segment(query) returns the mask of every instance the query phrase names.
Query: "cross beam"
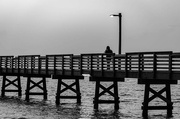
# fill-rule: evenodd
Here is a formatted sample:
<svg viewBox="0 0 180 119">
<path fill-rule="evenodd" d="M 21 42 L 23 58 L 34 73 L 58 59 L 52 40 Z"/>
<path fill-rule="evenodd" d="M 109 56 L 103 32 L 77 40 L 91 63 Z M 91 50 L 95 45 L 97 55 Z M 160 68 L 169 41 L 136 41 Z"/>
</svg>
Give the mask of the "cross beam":
<svg viewBox="0 0 180 119">
<path fill-rule="evenodd" d="M 109 104 L 110 103 L 114 103 L 114 107 L 117 111 L 119 108 L 119 101 L 118 92 L 118 88 L 117 81 L 113 81 L 113 84 L 108 87 L 103 86 L 100 82 L 101 81 L 96 81 L 95 98 L 94 96 L 94 109 L 98 109 L 98 105 L 101 103 Z M 107 93 L 111 95 L 114 99 L 115 100 L 103 100 L 99 99 L 101 96 L 105 94 L 106 93 Z M 114 89 L 114 92 L 113 92 L 109 90 Z M 100 89 L 102 89 L 102 92 L 100 92 Z"/>
<path fill-rule="evenodd" d="M 21 97 L 22 96 L 22 92 L 21 83 L 20 76 L 16 76 L 18 77 L 14 79 L 12 79 L 12 77 L 8 79 L 6 75 L 3 75 L 2 86 L 2 88 L 1 93 L 2 91 L 1 96 L 4 97 L 5 96 L 5 92 L 18 92 L 18 96 Z M 14 89 L 8 89 L 8 86 L 13 86 L 16 88 Z"/>
<path fill-rule="evenodd" d="M 57 93 L 56 94 L 56 104 L 59 105 L 60 103 L 60 99 L 77 99 L 77 103 L 81 103 L 81 95 L 80 91 L 79 78 L 71 79 L 70 80 L 74 80 L 74 82 L 70 84 L 67 82 L 63 81 L 64 78 L 66 79 L 64 80 L 69 80 L 67 77 L 61 78 L 63 77 L 58 77 Z M 75 92 L 73 93 L 77 96 L 68 95 L 64 95 L 62 94 L 66 91 L 69 90 L 73 92 Z M 64 88 L 61 87 L 64 86 Z M 75 86 L 74 88 L 72 87 Z"/>
<path fill-rule="evenodd" d="M 142 108 L 143 112 L 144 113 L 142 113 L 144 117 L 147 117 L 148 115 L 148 110 L 163 110 L 161 109 L 167 110 L 167 115 L 168 117 L 172 116 L 173 103 L 171 101 L 171 95 L 170 84 L 165 84 L 165 87 L 158 91 L 155 90 L 150 87 L 150 84 L 146 83 L 148 84 L 145 84 L 144 100 Z M 149 103 L 155 99 L 155 98 L 159 98 L 164 101 L 167 105 L 165 106 L 149 106 Z M 150 91 L 153 95 L 150 97 L 149 95 Z M 165 92 L 166 94 L 166 96 L 161 95 Z"/>
<path fill-rule="evenodd" d="M 27 80 L 26 95 L 26 101 L 29 101 L 29 96 L 32 95 L 43 95 L 45 101 L 46 99 L 47 101 L 47 92 L 46 81 L 46 77 L 42 77 L 42 79 L 41 80 L 37 82 L 33 81 L 33 80 L 31 76 L 27 76 Z M 42 92 L 32 92 L 31 90 L 35 88 L 38 88 L 42 90 Z M 42 87 L 41 85 L 42 83 Z"/>
</svg>

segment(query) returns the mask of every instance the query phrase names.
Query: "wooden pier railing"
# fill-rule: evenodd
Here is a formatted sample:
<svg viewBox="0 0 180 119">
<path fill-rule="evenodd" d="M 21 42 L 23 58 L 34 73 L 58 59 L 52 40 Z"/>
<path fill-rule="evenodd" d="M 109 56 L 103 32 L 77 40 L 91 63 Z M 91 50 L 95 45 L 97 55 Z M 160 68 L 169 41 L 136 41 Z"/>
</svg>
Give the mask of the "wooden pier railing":
<svg viewBox="0 0 180 119">
<path fill-rule="evenodd" d="M 68 54 L 48 55 L 44 56 L 36 55 L 23 55 L 15 57 L 13 56 L 0 56 L 0 73 L 3 77 L 2 96 L 7 92 L 13 91 L 14 92 L 19 92 L 19 96 L 21 95 L 20 76 L 25 76 L 28 80 L 27 82 L 26 99 L 29 100 L 29 95 L 44 95 L 45 100 L 47 98 L 46 79 L 47 77 L 51 77 L 54 79 L 58 79 L 58 84 L 56 98 L 56 103 L 59 104 L 59 98 L 73 98 L 77 99 L 77 102 L 80 102 L 81 97 L 79 85 L 79 79 L 83 79 L 83 74 L 90 74 L 90 81 L 96 81 L 96 85 L 94 103 L 94 108 L 98 110 L 98 104 L 103 103 L 115 103 L 115 109 L 119 109 L 118 85 L 117 84 L 118 81 L 124 81 L 125 78 L 137 78 L 139 84 L 145 84 L 145 91 L 143 107 L 143 116 L 147 116 L 147 110 L 152 109 L 167 109 L 168 115 L 172 115 L 172 106 L 170 90 L 170 84 L 177 84 L 177 80 L 180 80 L 180 53 L 174 53 L 170 51 L 163 51 L 161 52 L 138 52 L 122 54 L 121 55 L 113 54 L 98 53 L 94 54 L 84 54 L 78 55 Z M 162 106 L 156 107 L 148 106 L 148 103 L 157 97 L 158 97 L 168 104 L 166 106 Z M 158 92 L 154 91 L 150 86 L 150 84 L 165 84 L 165 88 Z M 105 93 L 108 93 L 115 98 L 113 100 L 107 101 L 98 99 Z M 63 92 L 68 89 L 72 90 L 78 96 L 62 96 Z M 105 81 L 114 82 L 111 86 L 106 88 L 99 82 Z M 69 85 L 64 82 L 63 83 L 63 79 L 67 80 L 70 79 L 75 79 L 74 83 Z M 5 89 L 11 84 L 12 84 L 18 88 L 15 90 L 9 90 Z M 35 87 L 39 87 L 43 91 L 37 93 L 30 90 Z M 43 79 L 36 83 L 32 80 L 31 77 L 40 77 Z M 6 76 L 17 76 L 17 78 L 12 81 L 8 80 Z M 167 94 L 166 98 L 161 95 L 164 92 L 168 93 Z M 153 93 L 155 95 L 149 98 L 149 92 Z M 61 89 L 61 85 L 65 86 L 65 89 Z M 104 92 L 99 92 L 101 87 Z M 114 87 L 114 93 L 110 90 Z M 30 88 L 30 83 L 34 84 Z M 76 89 L 72 88 L 76 84 Z M 43 86 L 39 85 L 43 82 Z M 15 84 L 16 81 L 19 84 Z M 5 83 L 8 82 L 8 84 Z"/>
<path fill-rule="evenodd" d="M 102 77 L 108 80 L 114 79 L 119 80 L 123 78 L 133 78 L 150 79 L 177 80 L 180 76 L 180 53 L 164 52 L 143 52 L 141 53 L 126 53 L 125 55 L 105 54 L 87 54 L 75 55 L 71 54 L 57 55 L 48 55 L 44 56 L 36 55 L 28 55 L 15 57 L 13 56 L 0 56 L 0 73 L 1 75 L 5 74 L 14 75 L 14 74 L 23 76 L 27 74 L 30 75 L 45 75 L 49 76 L 51 75 L 78 76 L 82 76 L 82 74 L 89 74 L 93 77 Z"/>
</svg>

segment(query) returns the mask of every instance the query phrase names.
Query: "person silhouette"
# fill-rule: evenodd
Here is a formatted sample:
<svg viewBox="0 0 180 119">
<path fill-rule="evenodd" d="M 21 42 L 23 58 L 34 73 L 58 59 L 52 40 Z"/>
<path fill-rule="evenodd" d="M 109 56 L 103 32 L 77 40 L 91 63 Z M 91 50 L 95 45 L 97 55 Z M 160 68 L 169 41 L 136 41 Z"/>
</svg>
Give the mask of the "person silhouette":
<svg viewBox="0 0 180 119">
<path fill-rule="evenodd" d="M 113 53 L 113 52 L 110 48 L 110 46 L 107 46 L 105 52 L 106 53 Z"/>
<path fill-rule="evenodd" d="M 111 57 L 113 55 L 109 55 L 107 54 L 112 54 L 113 52 L 110 48 L 110 46 L 107 46 L 105 52 L 107 55 L 106 54 L 107 64 L 107 69 L 110 69 L 110 65 Z"/>
</svg>

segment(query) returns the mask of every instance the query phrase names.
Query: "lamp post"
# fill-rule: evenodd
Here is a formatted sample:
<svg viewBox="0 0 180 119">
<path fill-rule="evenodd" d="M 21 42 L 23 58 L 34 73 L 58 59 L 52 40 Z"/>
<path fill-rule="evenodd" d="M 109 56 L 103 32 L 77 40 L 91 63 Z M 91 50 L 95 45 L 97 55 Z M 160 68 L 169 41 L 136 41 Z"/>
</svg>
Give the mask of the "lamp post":
<svg viewBox="0 0 180 119">
<path fill-rule="evenodd" d="M 111 14 L 110 17 L 119 17 L 119 54 L 121 54 L 121 48 L 122 50 L 121 45 L 121 17 L 122 17 L 121 13 L 117 14 Z"/>
</svg>

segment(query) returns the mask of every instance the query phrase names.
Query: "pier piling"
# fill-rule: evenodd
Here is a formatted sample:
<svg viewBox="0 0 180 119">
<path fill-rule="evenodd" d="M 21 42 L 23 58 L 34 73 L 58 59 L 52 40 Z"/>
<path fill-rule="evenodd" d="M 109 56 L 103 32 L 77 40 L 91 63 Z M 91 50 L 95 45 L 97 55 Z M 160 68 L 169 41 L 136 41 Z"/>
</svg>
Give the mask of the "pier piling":
<svg viewBox="0 0 180 119">
<path fill-rule="evenodd" d="M 117 110 L 119 109 L 119 104 L 120 100 L 119 102 L 118 89 L 118 82 L 116 81 L 112 81 L 112 84 L 110 86 L 106 87 L 100 82 L 104 82 L 103 81 L 97 80 L 96 83 L 95 90 L 94 105 L 94 109 L 98 109 L 99 106 L 98 105 L 103 103 L 106 104 L 114 104 L 114 109 Z M 106 100 L 100 99 L 101 96 L 105 94 L 106 93 L 110 95 L 115 99 L 113 100 Z M 114 91 L 113 93 L 111 90 L 112 88 Z M 102 89 L 101 93 L 100 90 L 100 89 Z"/>
<path fill-rule="evenodd" d="M 8 79 L 6 75 L 3 75 L 2 85 L 1 96 L 4 97 L 5 96 L 5 92 L 18 92 L 18 96 L 21 97 L 22 96 L 22 92 L 21 83 L 20 76 L 16 76 L 18 77 L 14 79 L 12 79 L 12 77 Z M 12 85 L 16 88 L 14 89 L 7 89 L 8 85 L 9 86 Z"/>
<path fill-rule="evenodd" d="M 142 113 L 143 117 L 147 117 L 148 115 L 148 110 L 167 110 L 167 116 L 170 117 L 172 116 L 173 102 L 172 104 L 171 97 L 171 84 L 175 84 L 178 82 L 174 81 L 165 81 L 167 80 L 158 81 L 152 80 L 151 83 L 145 83 L 144 98 L 144 102 L 141 104 L 143 104 L 142 108 L 143 112 Z M 166 106 L 154 105 L 156 106 L 149 106 L 149 103 L 153 101 L 155 99 L 158 98 L 162 100 L 162 101 L 166 103 Z M 161 85 L 159 84 L 164 85 L 166 85 L 161 90 L 157 91 L 153 89 L 154 88 L 150 86 L 153 85 Z M 165 97 L 164 95 L 163 97 L 163 93 L 166 93 Z M 151 97 L 150 94 L 150 93 L 152 93 Z"/>
<path fill-rule="evenodd" d="M 58 79 L 57 89 L 56 98 L 56 104 L 59 105 L 60 103 L 60 99 L 76 99 L 77 101 L 77 103 L 81 103 L 81 99 L 80 86 L 79 80 L 84 78 L 83 76 L 79 77 L 73 77 L 75 78 L 71 77 L 62 77 L 54 76 L 54 79 Z M 75 95 L 64 95 L 62 94 L 66 91 L 68 90 L 72 91 Z M 74 81 L 74 82 L 70 84 L 66 82 L 65 83 L 65 79 L 67 81 L 71 80 Z M 64 88 L 61 87 L 65 86 L 64 87 Z"/>
<path fill-rule="evenodd" d="M 27 76 L 27 80 L 26 95 L 26 101 L 29 101 L 29 96 L 32 95 L 43 95 L 45 101 L 46 99 L 47 101 L 47 92 L 46 81 L 46 77 L 42 77 L 42 79 L 37 82 L 36 82 L 33 80 L 31 76 Z M 41 92 L 32 92 L 31 90 L 37 87 L 43 91 Z M 37 78 L 38 77 L 33 77 L 33 78 Z M 38 79 L 40 78 L 39 76 Z"/>
</svg>

